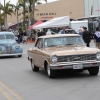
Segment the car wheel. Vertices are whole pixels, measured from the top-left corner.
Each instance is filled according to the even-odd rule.
[[[88,70],[91,76],[92,75],[97,75],[99,71],[99,66],[95,67],[93,67],[88,69]]]
[[[54,72],[49,66],[48,64],[47,69],[47,74],[49,78],[54,78],[55,76]]]
[[[33,60],[31,63],[32,71],[39,71],[39,68],[33,64]]]
[[[18,57],[22,57],[22,55],[18,55]]]

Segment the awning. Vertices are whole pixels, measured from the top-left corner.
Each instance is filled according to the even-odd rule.
[[[69,26],[70,22],[70,20],[69,16],[62,16],[64,17],[60,17],[52,19],[39,25],[35,26],[34,25],[34,29],[39,29],[53,27],[60,27]]]
[[[34,27],[43,23],[40,19],[38,22],[37,22],[33,25],[28,27],[28,29],[34,29]]]

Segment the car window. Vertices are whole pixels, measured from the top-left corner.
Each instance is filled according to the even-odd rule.
[[[40,37],[37,41],[36,45],[34,46],[40,49],[43,49],[43,39],[40,39]]]
[[[0,35],[0,40],[5,39],[5,36],[4,35]]]
[[[14,35],[11,35],[9,34],[4,36],[6,36],[6,39],[14,39]]]

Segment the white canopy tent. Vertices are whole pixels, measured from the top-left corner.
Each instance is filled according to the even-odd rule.
[[[56,27],[60,27],[69,26],[70,22],[70,20],[69,16],[65,16],[61,17],[55,18],[41,24],[34,27],[34,29],[40,29],[45,28]]]

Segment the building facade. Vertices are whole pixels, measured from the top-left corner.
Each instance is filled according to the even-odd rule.
[[[35,14],[35,18],[38,20],[48,20],[52,18],[64,16],[70,16],[70,18],[75,19],[79,18],[84,16],[84,0],[61,0],[53,2],[45,4],[44,4],[37,6],[36,5],[36,9],[40,10],[38,11],[36,11]]]
[[[84,6],[85,10],[84,8],[85,13],[85,17],[90,17],[88,16],[94,15],[95,16],[100,15],[100,0],[84,0]]]
[[[35,11],[35,19],[38,20],[49,20],[56,17],[69,16],[70,16],[71,19],[75,19],[75,20],[81,17],[84,17],[85,16],[84,9],[84,0],[58,0],[60,1],[50,2],[52,3],[43,4],[36,6],[36,9],[38,9],[38,11]],[[12,17],[10,16],[8,16],[8,24],[13,24],[17,23],[17,19],[15,15],[12,15]],[[19,16],[19,23],[22,19],[21,20],[22,16]],[[19,13],[23,12],[21,10],[20,9]]]

